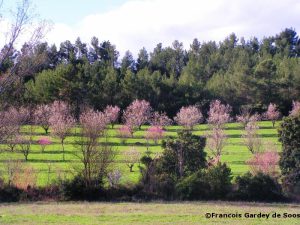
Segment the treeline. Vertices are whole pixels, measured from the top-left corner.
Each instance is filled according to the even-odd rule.
[[[237,113],[245,106],[259,112],[265,111],[270,102],[277,104],[281,112],[286,115],[290,110],[293,100],[299,100],[300,92],[300,65],[299,61],[300,47],[300,40],[295,30],[289,27],[278,34],[259,40],[255,37],[248,40],[241,38],[239,41],[235,34],[231,34],[223,41],[219,43],[212,41],[202,43],[195,38],[188,51],[183,48],[183,44],[175,40],[172,45],[164,48],[160,42],[149,54],[144,47],[139,52],[136,61],[131,52],[127,51],[121,61],[115,46],[108,41],[101,42],[94,36],[90,44],[84,43],[78,38],[74,44],[69,41],[62,42],[60,47],[50,46],[46,43],[41,43],[30,49],[26,43],[20,51],[13,49],[8,50],[4,47],[1,52],[10,52],[8,58],[1,64],[0,73],[0,78],[9,72],[16,74],[22,73],[19,79],[15,79],[6,91],[1,93],[1,101],[11,105],[45,104],[58,100],[65,101],[72,105],[73,111],[78,117],[82,108],[89,106],[101,111],[107,105],[118,105],[123,109],[136,99],[146,99],[156,111],[164,111],[172,118],[182,106],[193,105],[199,105],[206,113],[210,100],[217,99],[233,106],[233,112]],[[32,68],[24,71],[24,68]],[[10,71],[11,67],[15,71]]]

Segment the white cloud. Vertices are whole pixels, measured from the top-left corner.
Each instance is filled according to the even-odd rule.
[[[139,49],[144,46],[151,52],[158,42],[162,42],[164,46],[170,45],[176,39],[183,42],[185,47],[188,48],[194,37],[202,41],[213,40],[218,41],[222,40],[231,33],[235,32],[238,37],[244,36],[246,38],[256,36],[260,38],[278,33],[283,29],[287,27],[294,27],[298,32],[300,27],[299,15],[300,13],[300,2],[296,0],[275,1],[269,0],[175,0],[132,0],[111,11],[106,12],[101,14],[89,15],[82,19],[76,26],[72,27],[65,24],[55,24],[52,31],[47,36],[47,40],[51,43],[56,43],[58,46],[60,42],[67,40],[74,42],[78,35],[84,41],[89,43],[92,36],[98,37],[100,41],[109,40],[116,45],[122,56],[128,48],[136,55]]]

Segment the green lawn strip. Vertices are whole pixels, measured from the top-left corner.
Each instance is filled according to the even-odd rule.
[[[284,213],[293,214],[300,214],[300,206],[291,204],[272,204],[254,203],[232,202],[219,202],[193,202],[171,203],[162,202],[140,203],[93,203],[83,202],[39,203],[17,204],[0,204],[0,223],[3,224],[201,224],[294,224],[299,224],[299,218],[246,218],[245,212],[258,215],[260,213],[271,214],[276,213],[283,216]],[[205,218],[206,213],[229,214],[241,214],[241,218]]]

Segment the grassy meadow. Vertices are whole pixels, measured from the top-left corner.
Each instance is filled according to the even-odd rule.
[[[32,165],[37,176],[37,186],[43,186],[55,180],[60,177],[63,178],[73,176],[76,167],[78,167],[78,159],[74,153],[78,152],[79,148],[76,148],[75,141],[78,136],[78,128],[74,128],[70,135],[65,139],[65,161],[62,160],[62,148],[58,139],[51,137],[52,144],[46,147],[44,152],[41,151],[41,147],[37,143],[32,146],[32,150],[28,157],[26,164]],[[129,169],[124,161],[124,152],[129,150],[133,145],[142,155],[147,149],[147,142],[144,137],[148,126],[142,126],[141,130],[135,132],[133,138],[129,138],[124,141],[118,137],[117,129],[120,126],[115,124],[114,129],[109,128],[107,132],[108,140],[109,144],[117,151],[116,161],[113,165],[114,169],[119,169],[122,174],[122,183],[134,183],[138,181],[139,175],[138,163],[134,165],[133,172],[129,172]],[[234,176],[242,174],[248,171],[249,169],[245,162],[252,155],[243,143],[241,136],[244,130],[240,123],[230,123],[226,125],[225,131],[228,136],[227,144],[223,152],[221,160],[228,163]],[[264,144],[271,142],[278,146],[278,152],[282,147],[278,141],[277,127],[279,123],[278,121],[273,129],[271,121],[258,122],[260,128],[259,133],[261,135]],[[13,152],[3,151],[8,147],[5,145],[0,145],[1,152],[0,155],[0,170],[4,178],[6,171],[4,162],[8,159],[18,160],[24,160],[24,156],[18,151]],[[166,128],[165,137],[172,136],[176,136],[178,130],[183,128],[179,126],[170,126]],[[157,144],[150,140],[149,145],[149,149],[153,155],[162,151],[159,140]],[[207,125],[202,124],[195,127],[193,133],[197,135],[204,135],[208,130]],[[44,130],[40,127],[35,127],[34,132],[34,140],[37,140],[41,137],[45,136]],[[22,128],[23,135],[26,135],[26,127]],[[209,155],[209,149],[205,148]]]
[[[43,202],[37,203],[23,204],[0,204],[0,224],[31,224],[63,224],[67,225],[84,224],[165,224],[242,224],[269,224],[294,225],[299,224],[299,217],[295,218],[294,216],[300,215],[300,206],[292,204],[271,204],[253,203],[231,202],[189,202],[173,203],[162,202],[140,203],[113,203],[67,202],[51,203]],[[229,214],[241,214],[241,218],[206,218],[206,213]],[[269,214],[269,218],[248,218],[246,213],[258,215],[260,213]],[[273,213],[281,214],[281,218],[272,218]],[[289,217],[283,218],[285,213],[289,213]]]

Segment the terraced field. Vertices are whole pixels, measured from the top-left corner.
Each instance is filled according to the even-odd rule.
[[[62,160],[62,152],[59,140],[51,137],[52,144],[46,147],[44,152],[41,151],[41,147],[37,144],[33,145],[32,151],[29,155],[26,163],[31,165],[37,175],[37,185],[43,186],[59,177],[71,177],[74,173],[74,169],[78,164],[78,158],[74,155],[78,150],[75,144],[79,128],[74,128],[71,135],[65,139],[65,161]],[[137,182],[139,175],[139,171],[137,163],[133,169],[133,172],[129,172],[129,169],[124,162],[124,152],[129,150],[133,146],[142,153],[146,151],[148,147],[152,154],[160,153],[162,150],[160,145],[161,141],[156,144],[151,140],[148,144],[144,137],[147,126],[142,126],[141,130],[134,133],[134,137],[126,139],[124,143],[117,135],[118,124],[112,129],[108,128],[108,143],[118,151],[114,168],[119,169],[122,173],[122,182]],[[221,160],[228,163],[232,170],[234,176],[242,174],[248,171],[248,167],[244,162],[250,158],[251,154],[243,143],[241,136],[243,132],[242,126],[237,123],[231,123],[226,125],[226,133],[229,138],[223,153]],[[270,121],[259,122],[259,133],[263,140],[264,144],[271,142],[277,145],[280,152],[281,147],[278,141],[277,126],[280,124],[277,122],[274,129]],[[7,159],[24,160],[24,156],[19,152],[14,152],[2,151],[8,147],[0,144],[1,153],[0,154],[0,170],[5,177],[5,162]],[[183,128],[179,126],[170,126],[166,128],[165,137],[172,136],[176,136],[178,130]],[[193,133],[197,135],[204,135],[208,130],[207,125],[202,124],[195,127]],[[34,140],[38,140],[40,137],[45,136],[44,130],[40,127],[36,127],[34,136]],[[23,127],[23,134],[26,135],[26,129]],[[209,155],[209,149],[206,150]]]

